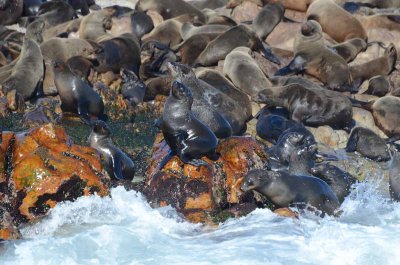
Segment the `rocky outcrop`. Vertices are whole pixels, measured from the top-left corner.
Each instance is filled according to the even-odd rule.
[[[155,208],[170,205],[175,208],[180,212],[189,220],[193,222],[217,222],[225,219],[220,215],[233,216],[240,216],[240,212],[248,212],[255,208],[247,205],[248,199],[241,193],[240,186],[246,173],[251,169],[262,168],[266,166],[267,157],[261,145],[251,137],[233,137],[220,141],[217,150],[221,157],[214,162],[205,158],[204,159],[210,166],[195,167],[187,164],[183,164],[177,156],[173,157],[160,172],[155,172],[160,161],[169,153],[170,149],[163,139],[161,134],[159,134],[154,144],[152,157],[148,171],[145,188],[145,192],[149,200]]]
[[[73,200],[81,196],[85,196],[97,193],[101,196],[108,195],[108,176],[103,173],[100,158],[94,149],[73,144],[68,138],[64,128],[50,123],[23,133],[3,132],[0,150],[0,194],[2,205],[0,205],[0,239],[18,238],[18,232],[14,229],[16,225],[42,217],[59,202]]]

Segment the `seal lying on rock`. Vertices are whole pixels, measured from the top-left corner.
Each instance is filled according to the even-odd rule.
[[[182,162],[197,166],[209,166],[206,162],[200,159],[205,156],[212,160],[217,160],[219,156],[216,153],[216,149],[218,141],[214,133],[204,124],[194,116],[191,110],[193,99],[191,92],[187,87],[178,81],[174,81],[172,87],[170,95],[165,103],[164,110],[160,122],[160,126],[165,140],[171,149],[170,153],[160,164],[159,169],[161,169],[169,160],[173,155],[178,155]]]
[[[385,141],[382,139],[375,133],[369,129],[361,127],[356,127],[358,128],[353,129],[349,137],[348,142],[346,148],[346,152],[354,152],[356,151],[362,155],[368,158],[378,162],[387,161],[391,159],[390,153]]]
[[[247,174],[240,188],[244,191],[254,190],[266,196],[276,207],[281,208],[295,206],[303,208],[309,204],[310,205],[330,215],[334,215],[340,204],[336,196],[327,183],[320,179],[315,177],[290,175],[289,173],[282,171],[278,171],[252,170]]]
[[[92,130],[88,138],[88,142],[91,147],[95,149],[100,153],[101,157],[102,164],[108,174],[112,179],[121,180],[132,180],[135,172],[134,168],[134,164],[132,160],[123,152],[119,148],[113,144],[111,137],[111,133],[106,123],[99,120],[92,123]]]

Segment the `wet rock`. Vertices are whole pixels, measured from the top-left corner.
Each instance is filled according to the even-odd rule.
[[[20,239],[21,235],[14,223],[11,214],[7,211],[6,207],[0,206],[0,242],[3,240],[13,240]]]
[[[274,213],[280,216],[285,217],[293,218],[298,219],[298,215],[297,213],[293,211],[288,208],[279,208],[275,210]]]
[[[32,128],[49,123],[57,124],[60,120],[62,116],[62,111],[60,107],[60,101],[55,99],[45,98],[43,99],[39,99],[35,107],[24,114],[24,121],[28,126]]]
[[[253,2],[248,1],[244,1],[244,2],[234,8],[231,18],[235,20],[236,22],[251,21],[257,16],[257,14],[261,11],[262,7]]]
[[[187,164],[183,164],[177,156],[174,156],[165,166],[161,171],[155,173],[158,163],[168,154],[170,149],[163,139],[160,133],[156,139],[153,149],[153,155],[146,176],[145,192],[154,207],[159,207],[171,205],[184,215],[190,222],[207,222],[212,221],[215,216],[234,205],[244,203],[240,186],[246,173],[250,170],[256,168],[263,168],[267,160],[267,157],[261,145],[251,137],[233,137],[220,141],[217,150],[221,157],[214,162],[205,158],[204,159],[210,166],[195,167]],[[227,214],[228,217],[232,214]]]
[[[108,195],[108,176],[103,173],[99,157],[93,148],[75,145],[69,140],[63,127],[50,124],[41,127],[22,133],[15,134],[11,133],[3,133],[3,145],[7,145],[6,152],[6,163],[7,167],[3,170],[6,176],[7,195],[10,200],[10,204],[14,210],[18,222],[31,221],[43,216],[59,202],[70,200],[96,193],[101,196]]]

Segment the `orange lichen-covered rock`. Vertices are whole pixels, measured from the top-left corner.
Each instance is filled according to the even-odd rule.
[[[9,168],[7,171],[10,176],[10,180],[8,185],[13,187],[13,203],[20,221],[30,221],[42,216],[59,202],[67,200],[73,200],[80,196],[93,194],[96,193],[103,196],[108,194],[108,186],[105,184],[107,177],[103,175],[100,159],[95,150],[89,147],[78,146],[69,141],[65,131],[63,127],[50,124],[48,124],[25,133],[18,133],[11,139],[8,150],[12,152],[10,158]]]
[[[173,157],[164,167],[161,171],[156,172],[159,164],[165,156],[169,153],[170,149],[163,139],[162,134],[158,134],[153,149],[153,153],[146,179],[145,192],[154,207],[160,207],[168,205],[172,206],[185,215],[188,220],[194,222],[208,222],[212,219],[214,214],[229,208],[230,205],[240,203],[241,198],[240,185],[244,177],[248,170],[256,168],[263,168],[267,160],[267,157],[262,147],[251,137],[231,137],[220,142],[217,151],[220,155],[220,158],[214,162],[204,157],[203,160],[209,164],[209,166],[196,167],[188,164],[184,164],[177,156]]]

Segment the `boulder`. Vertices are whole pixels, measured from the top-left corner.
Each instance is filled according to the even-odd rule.
[[[233,137],[220,141],[217,150],[221,157],[216,161],[213,161],[203,158],[210,166],[208,167],[203,166],[197,167],[182,163],[178,157],[174,156],[164,167],[161,171],[156,172],[157,166],[164,157],[169,153],[170,149],[163,139],[162,134],[158,134],[153,149],[153,153],[146,176],[145,193],[153,207],[159,207],[171,205],[184,215],[190,222],[210,222],[221,221],[217,214],[229,209],[234,205],[238,205],[247,202],[240,189],[241,184],[245,175],[249,170],[259,168],[264,168],[267,161],[267,156],[262,146],[252,137]],[[248,211],[251,207],[236,207],[244,211]],[[240,216],[237,209],[234,214],[227,214],[229,215]]]
[[[1,136],[0,155],[0,196],[1,200],[0,211],[0,238],[7,239],[19,238],[19,234],[15,227],[22,223],[36,220],[44,215],[59,202],[74,200],[79,197],[97,193],[101,196],[108,195],[109,178],[103,171],[100,158],[93,148],[75,145],[69,140],[63,127],[49,123],[26,132],[19,133],[3,132]]]
[[[245,21],[252,21],[262,9],[262,7],[253,2],[249,1],[244,1],[239,5],[234,8],[231,18],[237,22],[238,23]]]

